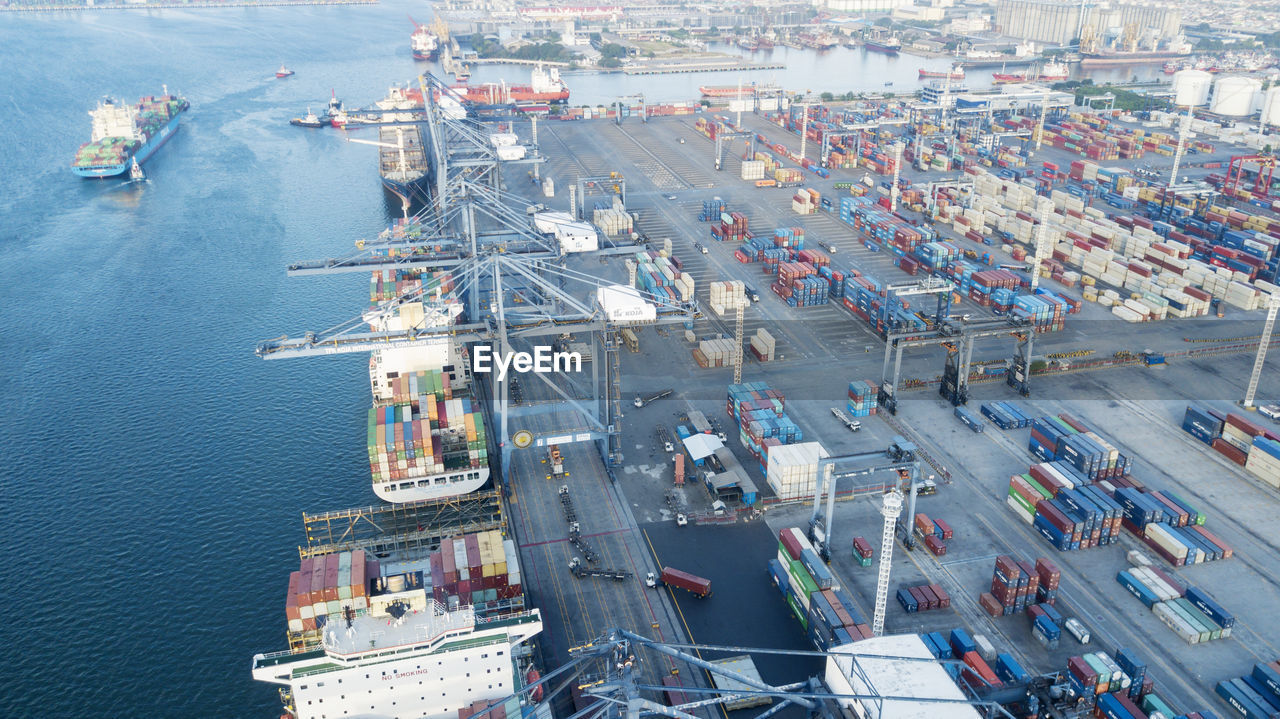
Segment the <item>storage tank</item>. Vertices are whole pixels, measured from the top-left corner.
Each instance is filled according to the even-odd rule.
[[[1256,79],[1240,76],[1228,76],[1220,79],[1215,83],[1213,97],[1210,110],[1214,113],[1225,116],[1236,117],[1248,116],[1252,111],[1255,95],[1261,88],[1261,83]]]
[[[1201,70],[1188,69],[1176,72],[1173,77],[1174,104],[1180,107],[1204,105],[1207,101],[1212,83],[1212,74]]]
[[[1262,112],[1261,119],[1263,124],[1270,126],[1280,126],[1280,87],[1272,87],[1263,93],[1263,98],[1261,112]]]

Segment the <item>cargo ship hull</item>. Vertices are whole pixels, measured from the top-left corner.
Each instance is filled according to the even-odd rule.
[[[900,48],[900,43],[889,44],[880,41],[870,40],[863,43],[863,47],[870,51],[893,55],[897,55]]]
[[[468,101],[478,104],[508,104],[520,102],[557,104],[567,102],[570,94],[568,88],[551,91],[536,91],[530,86],[504,86],[495,84],[478,86],[465,85],[455,86],[454,89]]]
[[[1138,64],[1164,63],[1173,60],[1189,57],[1191,53],[1163,52],[1155,52],[1119,53],[1095,54],[1083,54],[1080,63],[1083,68],[1115,66]]]
[[[938,71],[931,71],[920,69],[918,73],[920,79],[947,79],[949,76],[951,80],[958,81],[962,81],[966,78],[964,73],[950,73]]]
[[[439,52],[438,48],[429,51],[415,50],[412,52],[414,60],[431,61],[433,62],[438,59]]]
[[[176,130],[180,123],[181,113],[173,117],[154,135],[131,154],[127,154],[121,162],[108,165],[72,166],[73,172],[81,177],[90,178],[105,178],[119,176],[128,172],[134,159],[141,165],[147,161],[170,137]]]

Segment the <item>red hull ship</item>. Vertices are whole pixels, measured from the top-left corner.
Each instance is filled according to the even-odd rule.
[[[952,80],[961,81],[965,79],[965,74],[963,70],[955,72],[932,71],[921,69],[919,71],[919,79],[947,79],[948,77]]]
[[[487,83],[479,85],[459,84],[452,88],[470,102],[478,104],[545,103],[564,103],[569,99],[570,91],[562,81],[556,68],[545,70],[540,66],[534,68],[530,85],[508,85],[504,83]]]

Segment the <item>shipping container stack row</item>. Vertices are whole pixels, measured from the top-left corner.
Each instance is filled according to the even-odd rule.
[[[385,575],[378,559],[360,550],[316,556],[302,560],[299,570],[290,574],[286,608],[291,646],[319,643],[321,629],[344,614],[381,616],[394,614],[397,605],[416,611],[429,611],[433,601],[445,607],[473,606],[478,615],[494,615],[524,609],[522,583],[514,541],[503,539],[498,531],[488,531],[444,540],[440,548],[428,555],[426,565],[396,569]]]
[[[339,615],[348,609],[358,614],[365,614],[369,608],[368,598],[371,587],[376,588],[376,581],[380,576],[377,559],[361,550],[305,558],[298,569],[290,574],[286,599],[287,630],[292,634],[312,632],[323,626],[331,615]]]
[[[727,213],[727,204],[721,199],[717,197],[710,200],[704,200],[702,204],[702,210],[698,218],[700,222],[721,222],[723,214]]]
[[[512,696],[504,700],[480,700],[459,709],[457,713],[458,719],[516,719],[520,719],[523,715],[519,696]],[[489,707],[496,703],[492,708]]]
[[[979,597],[979,605],[991,616],[1007,616],[1021,612],[1038,605],[1051,607],[1056,602],[1060,579],[1060,570],[1046,558],[1038,558],[1034,564],[1016,560],[1006,555],[1000,555],[996,559],[989,592],[983,592]],[[1053,619],[1056,625],[1061,625],[1061,617]]]
[[[436,385],[418,385],[419,396],[407,403],[373,407],[368,411],[367,432],[367,446],[372,479],[376,483],[426,477],[464,468],[477,468],[487,463],[487,442],[481,408],[468,398],[436,400]]]
[[[690,300],[694,295],[695,285],[693,276],[682,271],[683,264],[678,257],[665,255],[662,251],[638,251],[633,258],[638,266],[636,274],[636,288],[670,302],[682,302]]]
[[[732,417],[739,428],[741,441],[753,458],[758,461],[762,474],[768,476],[768,455],[770,447],[803,443],[803,431],[784,413],[785,395],[781,392],[769,388],[766,382],[755,382],[729,386],[726,411]]]
[[[1087,705],[1094,707],[1094,716],[1111,719],[1143,719],[1159,715],[1173,719],[1218,719],[1212,711],[1178,712],[1157,691],[1143,659],[1131,649],[1121,647],[1114,655],[1102,651],[1068,658],[1066,673],[1071,691],[1085,700]]]
[[[818,268],[809,262],[783,262],[778,265],[778,280],[771,285],[771,290],[786,301],[790,307],[805,307],[828,304],[830,300],[830,280],[819,274]],[[800,254],[811,252],[806,250]]]
[[[735,242],[743,242],[751,239],[752,235],[748,228],[749,220],[745,214],[740,212],[725,212],[719,217],[719,221],[712,225],[710,231],[710,238],[715,241],[720,242],[730,241]]]
[[[1012,478],[1008,502],[1025,521],[1031,511],[1036,529],[1058,547],[1069,546],[1073,549],[1097,545],[1082,541],[1081,547],[1076,547],[1074,538],[1059,537],[1080,513],[1090,513],[1090,504],[1103,510],[1105,519],[1101,544],[1114,543],[1117,530],[1114,524],[1117,506],[1119,523],[1174,566],[1227,559],[1233,555],[1232,548],[1203,527],[1207,517],[1175,492],[1151,489],[1130,475],[1133,459],[1120,453],[1108,442],[1068,415],[1033,420],[1029,449],[1033,455],[1049,461],[1031,468],[1030,474]],[[1053,524],[1057,532],[1043,524]]]
[[[873,635],[866,619],[848,594],[839,585],[801,530],[794,528],[780,530],[777,556],[769,561],[768,573],[813,644],[821,651],[869,638]]]
[[[799,250],[803,250],[805,238],[804,228],[797,227],[776,228],[773,233],[760,236],[749,235],[743,239],[743,245],[735,250],[734,256],[737,261],[744,264],[755,262],[765,263],[762,271],[766,274],[776,274],[778,264],[782,262],[792,262],[797,260]]]
[[[817,212],[819,208],[821,197],[820,193],[816,189],[806,188],[798,188],[792,199],[792,211],[799,215],[813,214]]]
[[[717,367],[732,367],[735,357],[735,340],[726,338],[708,339],[699,341],[698,346],[691,350],[692,356],[698,366],[703,369]]]
[[[878,387],[875,383],[865,380],[854,380],[849,383],[847,395],[846,411],[853,417],[862,417],[875,415],[878,407]]]
[[[1116,579],[1127,591],[1140,601],[1181,638],[1191,644],[1195,644],[1230,637],[1235,618],[1223,608],[1205,590],[1192,586],[1185,586],[1167,573],[1156,567],[1138,565],[1118,572]]]
[[[1273,487],[1280,488],[1280,434],[1266,428],[1239,414],[1233,413],[1226,414],[1190,404],[1185,411],[1182,428],[1236,464],[1242,466],[1246,472]]]
[[[453,290],[452,274],[445,272],[429,272],[417,270],[384,270],[371,273],[370,301],[375,303],[392,300],[412,293],[433,298],[437,293],[450,294]]]
[[[1050,216],[1046,232],[1054,256],[1041,264],[1041,274],[1065,285],[1084,284],[1084,300],[1099,302],[1129,320],[1206,315],[1211,297],[1244,309],[1255,309],[1263,303],[1263,291],[1276,291],[1265,279],[1273,276],[1276,263],[1275,238],[1262,239],[1259,222],[1250,224],[1251,236],[1232,237],[1231,243],[1250,248],[1248,252],[1227,246],[1215,251],[1213,244],[1224,233],[1225,222],[1212,226],[1190,217],[1179,220],[1181,232],[1172,224],[1139,217],[1108,218],[1101,210],[1085,206],[1080,198],[1055,190],[1052,194],[1056,212]],[[939,219],[952,222],[957,232],[981,237],[996,231],[1009,241],[1031,248],[1038,233],[1035,190],[980,170],[974,170],[975,196],[969,209],[950,204],[941,209]],[[1143,310],[1137,319],[1122,310],[1138,310],[1124,300],[1134,300]],[[1239,212],[1236,221],[1243,225],[1252,216]],[[1026,257],[1026,250],[1014,247],[1013,258]],[[1189,237],[1192,229],[1209,237]]]
[[[907,587],[900,587],[895,594],[899,603],[907,613],[914,613],[946,608],[950,608],[950,597],[938,584],[927,584]]]
[[[1027,474],[1012,476],[1006,501],[1015,514],[1060,551],[1073,551],[1112,544],[1118,541],[1120,524],[1122,520],[1122,507],[1096,487],[1082,483],[1075,487],[1070,487],[1058,477],[1062,472],[1048,463],[1032,466]]]
[[[915,515],[913,523],[914,532],[923,542],[930,552],[936,556],[942,556],[946,554],[947,550],[946,540],[952,539],[953,531],[949,524],[942,520],[932,519],[922,512]]]
[[[517,551],[513,540],[502,538],[500,532],[492,531],[468,534],[443,541],[439,550],[430,554],[430,592],[437,602],[445,606],[472,605],[479,614],[510,606],[510,601],[522,598],[522,577],[519,566]]]
[[[742,281],[733,280],[731,281],[714,281],[709,284],[709,305],[711,309],[717,316],[724,317],[727,313],[731,314],[738,307],[746,304],[745,285]]]
[[[1005,681],[1019,681],[1026,678],[1026,673],[1010,654],[997,654],[989,641],[979,635],[971,636],[962,628],[955,628],[945,638],[939,631],[920,635],[935,657],[942,660],[959,659],[963,665],[947,664],[943,666],[957,684],[964,683],[975,689],[986,687],[1001,687]],[[996,670],[989,664],[987,657],[996,664]]]
[[[1216,693],[1241,716],[1245,719],[1270,719],[1280,713],[1280,660],[1255,664],[1250,674],[1221,681],[1216,686]]]
[[[1033,418],[1019,410],[1015,404],[1008,402],[989,402],[981,404],[980,409],[981,414],[990,419],[1000,428],[1005,430],[1030,427]]]
[[[752,354],[757,361],[763,362],[774,361],[776,352],[776,341],[768,331],[763,328],[759,328],[751,337],[749,341],[749,347]]]

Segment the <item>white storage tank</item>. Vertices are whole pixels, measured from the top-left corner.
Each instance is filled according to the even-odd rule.
[[[1188,69],[1176,72],[1173,77],[1174,104],[1180,107],[1204,105],[1208,100],[1213,77],[1210,73],[1200,70]]]
[[[1232,117],[1243,117],[1251,114],[1255,96],[1261,89],[1261,84],[1257,79],[1241,76],[1230,76],[1219,79],[1215,84],[1211,106],[1211,111],[1216,114]]]
[[[1264,92],[1261,110],[1262,114],[1261,117],[1263,123],[1269,126],[1280,126],[1280,87],[1272,87]]]

